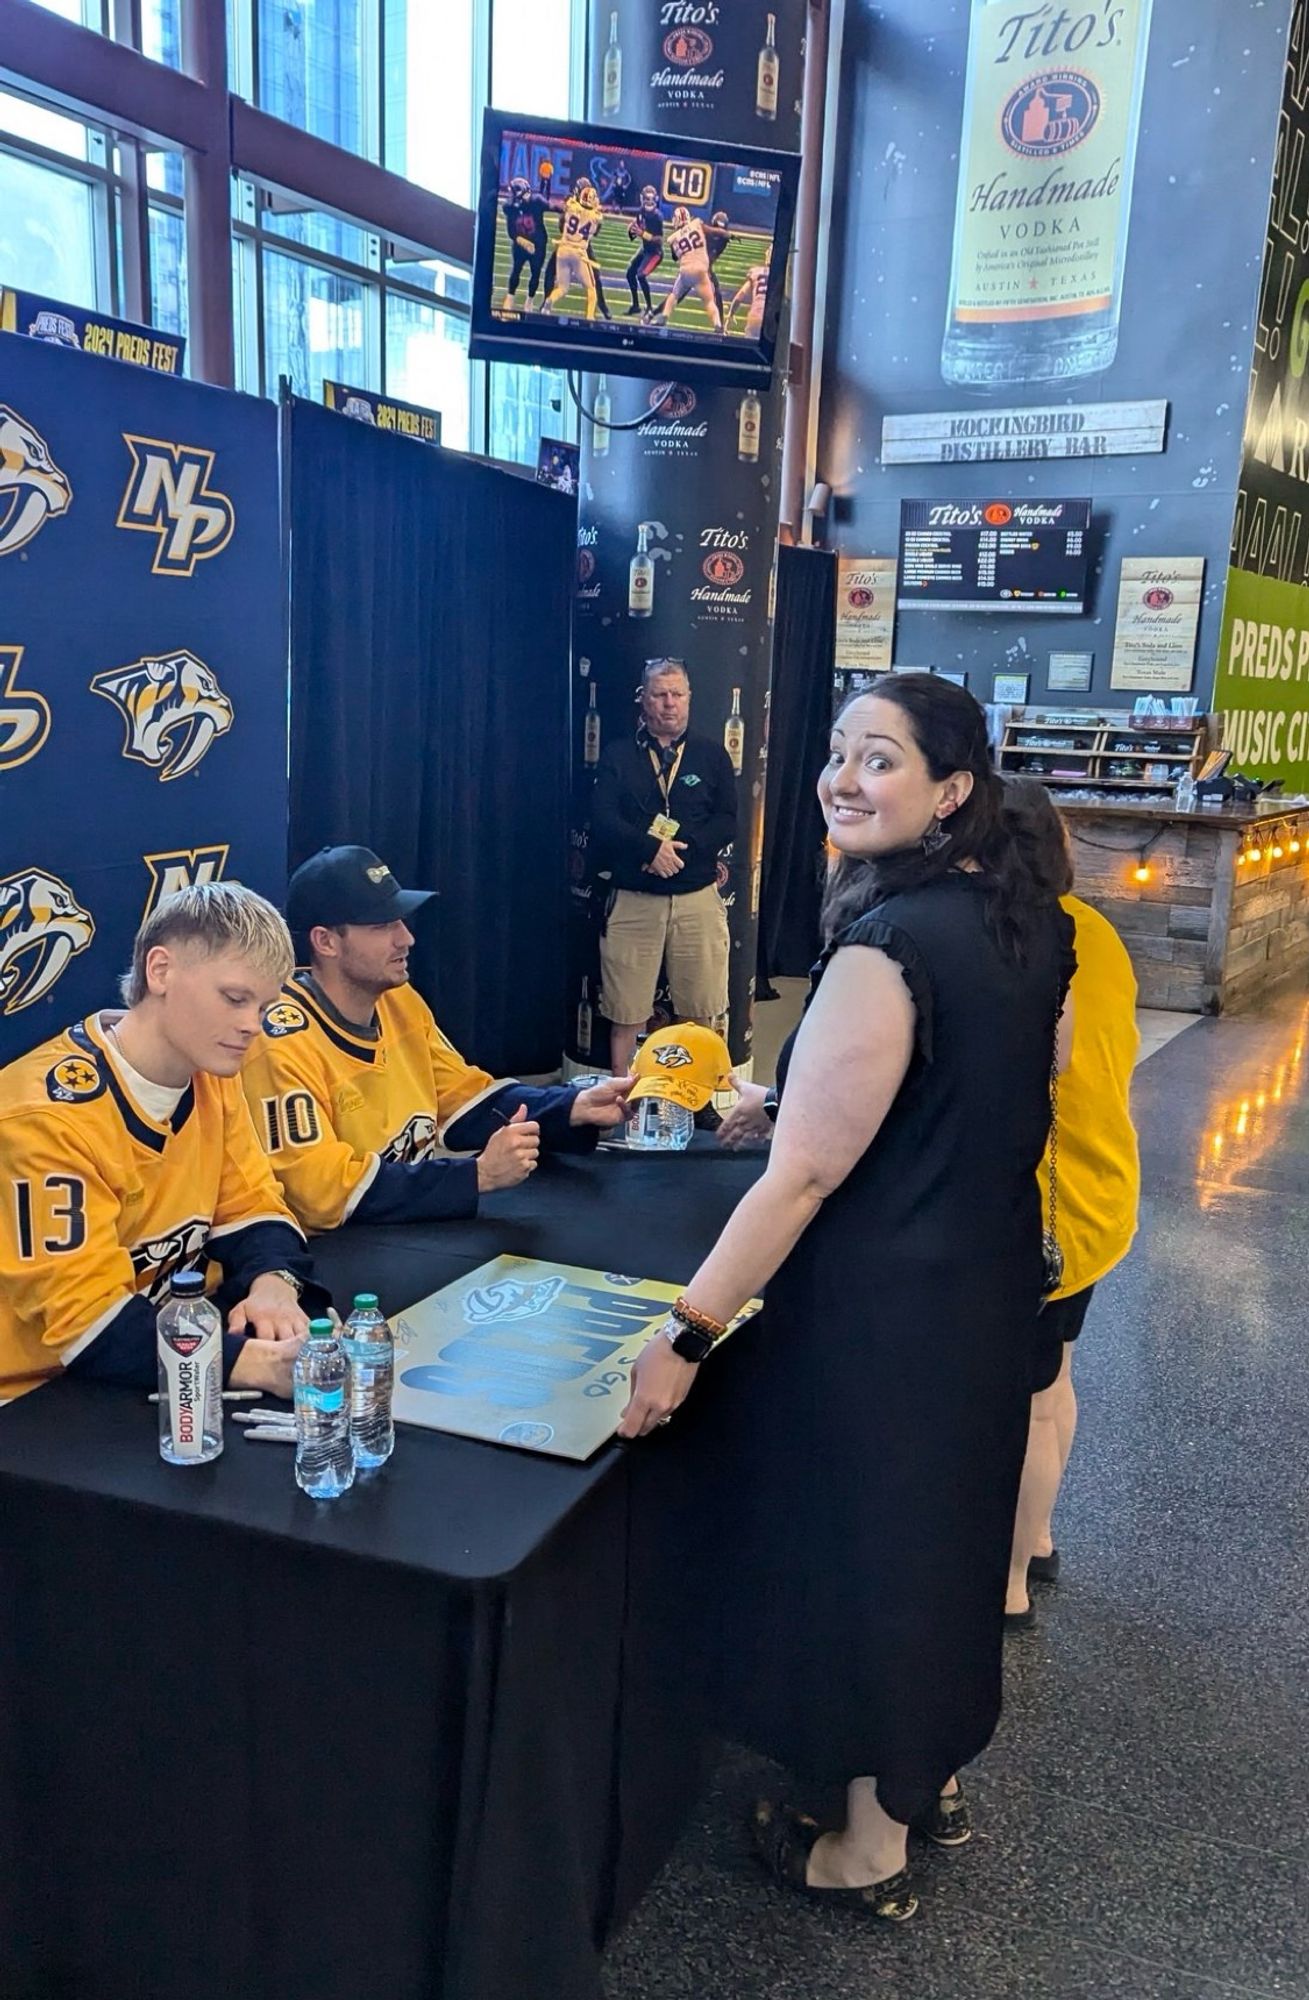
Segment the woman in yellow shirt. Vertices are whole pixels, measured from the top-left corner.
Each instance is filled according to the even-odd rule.
[[[1035,878],[1057,894],[1074,921],[1077,968],[1071,987],[1074,1027],[1070,1063],[1058,1082],[1056,1232],[1064,1258],[1063,1283],[1037,1320],[1029,1441],[1019,1497],[1006,1607],[1006,1629],[1023,1629],[1035,1623],[1028,1588],[1033,1581],[1053,1582],[1059,1566],[1051,1519],[1077,1427],[1077,1405],[1071,1374],[1072,1344],[1080,1333],[1095,1285],[1125,1257],[1136,1232],[1140,1183],[1137,1141],[1128,1104],[1139,1041],[1136,1019],[1137,986],[1128,953],[1109,920],[1074,895],[1071,852],[1065,825],[1046,787],[1033,779],[1006,783],[1006,811]],[[1048,1203],[1048,1162],[1042,1161],[1043,1199]]]

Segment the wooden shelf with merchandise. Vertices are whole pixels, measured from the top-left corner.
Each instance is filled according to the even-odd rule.
[[[1001,774],[1032,776],[1052,786],[1110,792],[1171,791],[1186,768],[1197,774],[1209,749],[1211,717],[1137,716],[1122,711],[1062,710],[1029,707],[1010,716],[997,755]]]

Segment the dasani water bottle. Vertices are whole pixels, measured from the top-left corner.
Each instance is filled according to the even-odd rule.
[[[350,1441],[347,1394],[349,1366],[347,1354],[330,1319],[311,1320],[309,1334],[294,1364],[294,1401],[297,1438],[295,1472],[298,1485],[314,1499],[335,1499],[353,1484],[355,1467]]]
[[[377,1295],[370,1293],[356,1294],[353,1308],[344,1326],[344,1341],[350,1364],[350,1436],[355,1466],[362,1471],[384,1464],[394,1449],[394,1426],[392,1418],[392,1394],[394,1374],[394,1346],[390,1328],[379,1309]]]

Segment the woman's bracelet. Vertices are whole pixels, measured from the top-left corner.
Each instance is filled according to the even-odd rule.
[[[715,1341],[723,1336],[727,1330],[727,1323],[719,1321],[691,1306],[681,1295],[670,1308],[670,1316],[682,1326],[703,1334],[711,1340]]]

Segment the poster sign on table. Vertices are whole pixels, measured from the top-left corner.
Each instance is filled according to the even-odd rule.
[[[398,1419],[428,1428],[577,1461],[586,1460],[612,1437],[628,1400],[631,1370],[645,1343],[663,1323],[682,1287],[625,1275],[506,1255],[489,1261],[406,1311],[392,1322],[396,1345],[394,1413]],[[732,1323],[729,1333],[758,1311],[758,1301],[751,1301]]]
[[[0,331],[19,334],[51,344],[76,349],[169,375],[182,375],[186,343],[184,338],[161,332],[147,325],[120,319],[31,292],[7,288],[0,290]]]
[[[441,444],[441,413],[333,380],[323,380],[323,402],[329,409],[377,428],[433,445]]]
[[[1204,582],[1205,559],[1197,556],[1164,558],[1134,557],[1123,560],[1111,678],[1112,689],[1186,692],[1192,686]]]
[[[839,672],[858,671],[874,672],[890,670],[895,616],[897,565],[895,558],[840,557],[838,567],[835,669]]]

